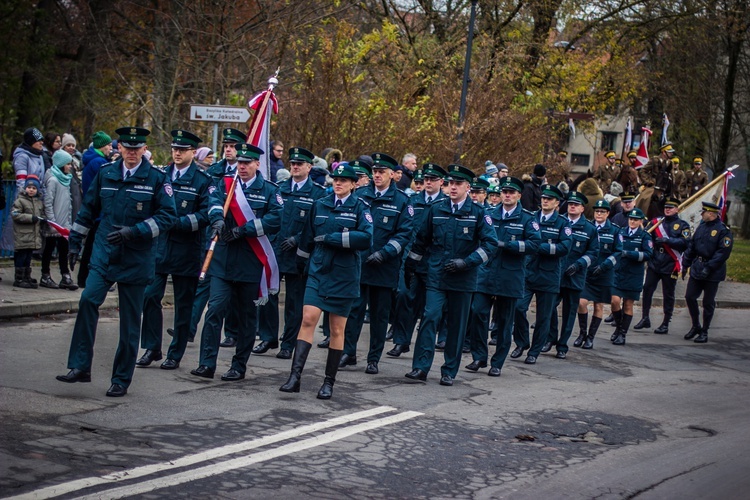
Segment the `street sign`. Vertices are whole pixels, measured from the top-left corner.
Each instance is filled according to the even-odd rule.
[[[191,105],[190,110],[190,121],[216,122],[233,123],[246,123],[250,118],[250,114],[248,109],[244,107],[238,107],[217,105],[213,106],[209,105]]]

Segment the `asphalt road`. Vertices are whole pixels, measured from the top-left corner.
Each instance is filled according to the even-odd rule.
[[[188,372],[197,365],[198,344],[191,344],[179,370],[170,373],[154,367],[138,369],[128,395],[120,399],[106,398],[118,327],[116,311],[103,312],[98,333],[92,384],[57,383],[54,376],[64,372],[74,315],[0,322],[0,496],[34,498],[206,497],[211,498],[648,498],[747,498],[750,464],[750,358],[747,332],[750,310],[719,310],[707,345],[698,345],[681,339],[688,327],[687,312],[679,308],[669,336],[630,332],[626,347],[614,347],[607,341],[612,328],[603,325],[592,352],[573,348],[566,361],[543,355],[534,367],[509,359],[499,379],[462,370],[453,388],[438,386],[440,352],[426,385],[406,383],[404,374],[410,370],[411,352],[398,359],[383,357],[379,375],[364,375],[365,363],[340,371],[331,402],[314,398],[323,378],[325,351],[314,347],[303,375],[302,393],[290,395],[277,391],[287,376],[291,362],[276,359],[274,353],[251,357],[247,379],[239,382],[221,382],[217,375],[227,369],[232,353],[222,349],[216,380],[197,379]],[[364,359],[367,333],[360,339],[360,357]]]

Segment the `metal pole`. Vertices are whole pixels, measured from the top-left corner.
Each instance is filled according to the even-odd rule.
[[[466,108],[466,102],[468,90],[468,86],[470,82],[470,64],[472,49],[476,11],[478,0],[472,0],[467,41],[467,47],[463,77],[462,91],[460,104],[458,124],[457,149],[454,159],[457,163],[460,159],[462,154],[463,140],[463,131]]]
[[[218,123],[215,122],[213,125],[212,149],[214,155],[215,161],[218,161],[223,155],[223,151],[221,152],[217,151],[218,140],[218,136],[219,132]]]

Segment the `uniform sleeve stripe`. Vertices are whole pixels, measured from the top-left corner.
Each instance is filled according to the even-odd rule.
[[[410,251],[408,255],[408,258],[416,261],[421,261],[423,257],[423,256]]]
[[[585,262],[586,262],[587,267],[590,267],[592,262],[591,258],[587,255],[585,255],[582,257]]]
[[[342,235],[342,244],[343,248],[350,248],[350,242],[349,233],[347,232],[343,232]]]
[[[518,242],[519,248],[518,246],[519,253],[525,253],[525,241],[518,241]]]
[[[159,236],[160,232],[159,228],[156,222],[151,218],[149,218],[144,221],[149,227],[151,231],[153,239]]]
[[[614,255],[611,255],[606,259],[612,262],[614,266],[616,263],[616,259]]]
[[[304,258],[308,258],[310,257],[310,253],[302,251],[302,250],[298,248],[296,254],[301,257]]]
[[[191,226],[192,231],[197,231],[199,228],[198,220],[196,215],[194,214],[188,214],[188,219],[190,220]]]
[[[401,244],[394,240],[389,240],[387,244],[389,244],[393,246],[395,248],[397,253],[400,253],[402,250],[402,248]]]
[[[552,243],[550,243],[550,255],[555,255],[556,251],[556,244]]]
[[[489,257],[486,251],[483,248],[479,248],[478,247],[477,252],[480,256],[483,262],[487,262],[489,259]]]
[[[254,223],[258,238],[264,235],[264,231],[263,227],[262,222],[260,219],[254,219]]]
[[[644,259],[644,253],[639,251],[638,254],[638,261],[643,261]]]
[[[72,230],[84,236],[86,236],[89,232],[90,230],[91,229],[80,224],[74,222],[71,228]]]
[[[219,211],[223,213],[223,206],[219,205],[215,205],[210,207],[209,212],[210,213],[215,211]]]

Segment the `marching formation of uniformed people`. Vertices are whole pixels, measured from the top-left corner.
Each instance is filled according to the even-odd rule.
[[[649,329],[652,296],[660,281],[664,295],[663,318],[655,333],[667,334],[674,307],[676,279],[690,275],[686,295],[692,326],[685,339],[706,343],[719,283],[724,280],[734,236],[720,218],[720,206],[703,202],[702,221],[695,232],[678,215],[680,200],[707,185],[701,157],[694,157],[694,170],[675,175],[671,146],[640,177],[653,199],[660,198],[663,216],[649,218],[636,204],[643,194],[628,185],[614,208],[606,199],[590,199],[575,188],[564,194],[555,184],[534,185],[534,202],[523,208],[524,196],[531,193],[529,183],[508,175],[492,186],[463,165],[426,163],[413,173],[411,196],[396,186],[397,160],[381,152],[334,164],[331,170],[332,190],[315,183],[310,175],[316,156],[303,146],[288,149],[289,178],[276,185],[258,171],[263,150],[246,142],[241,130],[223,129],[223,159],[203,172],[193,159],[202,139],[187,130],[172,130],[172,161],[164,170],[152,166],[144,157],[149,131],[136,126],[118,129],[121,158],[103,167],[92,183],[70,234],[70,265],[74,266],[89,231],[97,223],[90,269],[71,340],[67,374],[56,377],[63,382],[89,382],[99,308],[111,286],[117,282],[120,301],[120,337],[107,396],[125,396],[137,365],[145,368],[163,359],[160,369],[178,370],[207,305],[194,377],[213,379],[221,346],[236,350],[222,381],[244,380],[250,357],[278,349],[277,358],[292,361],[289,377],[279,391],[300,392],[303,371],[322,315],[327,339],[318,346],[328,348],[323,382],[316,397],[330,400],[340,367],[357,366],[357,350],[366,354],[366,374],[376,375],[388,337],[394,342],[387,356],[400,357],[413,351],[408,381],[426,383],[437,350],[443,351],[439,385],[453,386],[464,353],[471,353],[470,373],[488,367],[488,376],[500,377],[508,354],[532,365],[554,347],[557,359],[566,359],[577,316],[580,331],[572,346],[592,350],[606,304],[612,304],[613,345],[625,345],[636,303],[643,292],[642,316],[634,330]],[[174,324],[166,332],[172,337],[166,356],[162,351],[162,299],[171,275],[175,300]],[[619,166],[612,151],[596,176],[599,183],[630,182],[632,166]],[[285,287],[283,328],[279,316],[278,287],[281,279]],[[370,331],[368,345],[357,346],[366,321]],[[535,297],[536,311],[533,327],[526,316]],[[541,182],[545,167],[537,165],[535,175]],[[703,293],[703,316],[697,302]],[[683,192],[673,196],[675,182]],[[588,302],[594,303],[590,324]],[[145,352],[138,358],[138,340]]]

